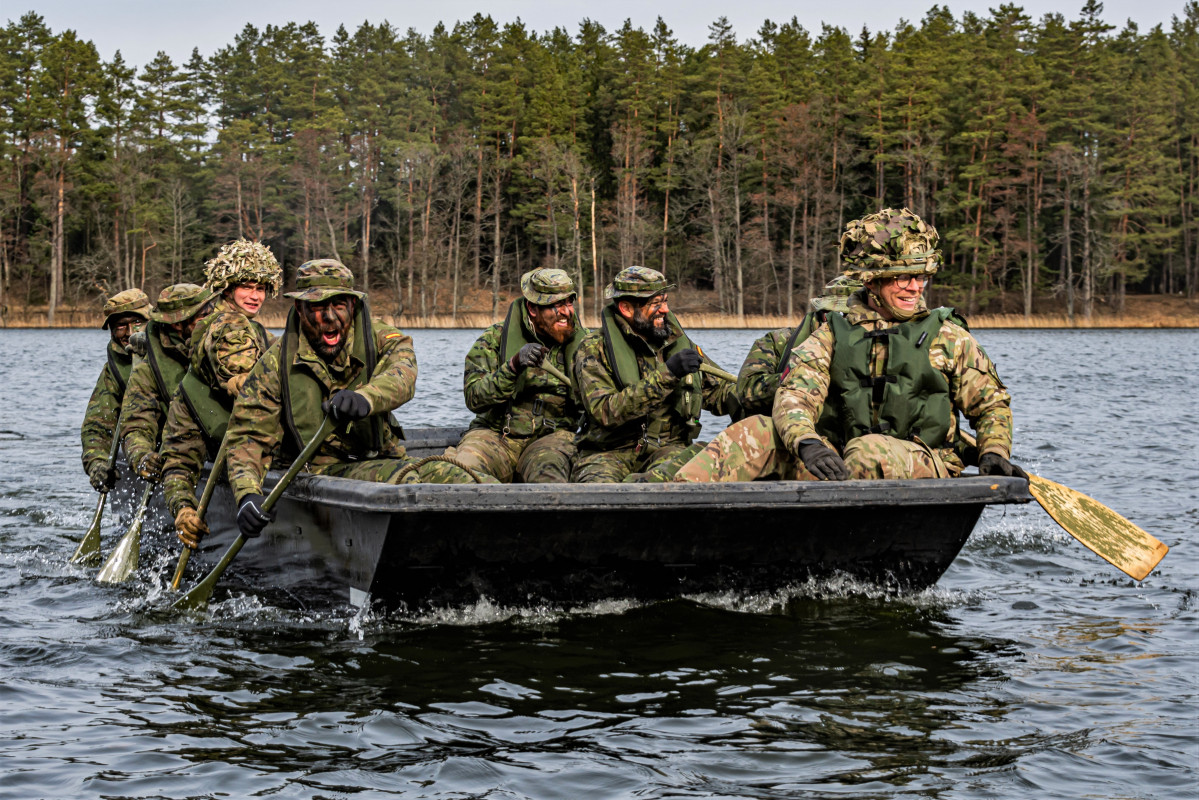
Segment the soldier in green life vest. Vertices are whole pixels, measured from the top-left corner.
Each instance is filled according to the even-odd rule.
[[[282,336],[260,358],[243,385],[229,422],[227,466],[230,485],[237,502],[239,530],[247,537],[257,537],[274,516],[263,512],[262,480],[270,467],[287,465],[316,434],[327,412],[337,426],[306,466],[310,473],[379,482],[474,482],[465,472],[440,461],[407,471],[416,461],[408,456],[390,422],[390,412],[412,398],[418,371],[411,338],[393,327],[370,318],[364,293],[354,290],[354,277],[348,268],[333,259],[320,259],[300,265],[296,280],[297,291],[284,295],[295,301]]]
[[[180,540],[194,549],[208,529],[196,511],[195,492],[204,463],[216,457],[237,394],[255,364],[275,338],[255,319],[267,296],[277,296],[283,273],[271,250],[263,244],[242,239],[226,245],[206,265],[206,285],[218,296],[213,312],[201,320],[192,333],[190,365],[169,407],[163,438],[163,484],[165,501],[174,518]]]
[[[582,411],[571,388],[542,367],[547,362],[566,375],[586,332],[575,312],[576,287],[566,271],[541,267],[521,277],[521,296],[512,302],[504,322],[488,327],[469,350],[465,361],[464,392],[467,407],[477,415],[457,446],[445,452],[470,469],[490,475],[502,482],[563,483],[569,481],[575,449],[574,437]]]
[[[886,209],[849,223],[839,245],[845,273],[862,281],[865,287],[850,297],[846,314],[833,314],[793,352],[774,403],[772,417],[754,416],[731,426],[674,476],[677,481],[746,481],[765,477],[831,480],[882,478],[941,478],[959,475],[964,466],[957,449],[960,411],[976,430],[981,475],[1025,475],[1010,459],[1012,424],[1010,397],[990,359],[967,329],[965,321],[951,308],[926,309],[923,298],[925,287],[941,261],[937,232],[909,210]]]
[[[162,458],[158,449],[170,402],[189,364],[191,334],[199,320],[207,314],[212,302],[212,292],[205,287],[189,283],[170,285],[161,292],[147,327],[145,339],[146,356],[136,363],[130,377],[120,417],[120,434],[127,461],[142,479],[157,481],[161,478]]]
[[[605,299],[610,301],[602,311],[600,329],[587,335],[573,362],[575,385],[586,412],[585,427],[576,439],[578,451],[571,479],[577,482],[620,482],[626,480],[669,480],[667,465],[680,463],[680,452],[688,448],[700,431],[699,419],[702,408],[719,415],[728,414],[733,400],[733,384],[700,372],[700,364],[707,361],[668,308],[668,284],[661,272],[638,266],[624,268],[605,289]]]
[[[146,294],[138,289],[129,289],[113,295],[103,304],[104,322],[101,328],[109,330],[110,340],[107,347],[107,361],[99,376],[88,404],[81,430],[83,468],[96,492],[113,487],[116,479],[115,467],[109,463],[112,439],[116,432],[121,406],[133,366],[133,355],[127,350],[130,335],[149,320],[150,302]]]
[[[755,341],[738,374],[736,392],[743,416],[771,413],[775,395],[791,352],[824,321],[830,311],[846,312],[849,295],[862,287],[861,282],[844,276],[838,276],[827,284],[822,295],[810,299],[810,310],[797,326],[771,331]]]

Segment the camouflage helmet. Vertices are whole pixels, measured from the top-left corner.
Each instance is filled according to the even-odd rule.
[[[364,298],[365,294],[354,289],[354,277],[352,272],[340,262],[334,259],[317,259],[306,262],[299,267],[296,274],[296,291],[283,295],[294,300],[309,302],[322,302],[338,295],[352,295],[358,298]]]
[[[148,297],[142,290],[134,288],[119,292],[108,298],[103,307],[104,321],[102,325],[102,329],[108,329],[114,317],[125,315],[136,315],[144,321],[150,319],[150,302]]]
[[[612,282],[605,287],[604,294],[605,300],[614,301],[623,297],[631,297],[647,299],[675,287],[669,283],[662,273],[652,269],[640,266],[630,266],[621,270]]]
[[[864,286],[861,281],[842,275],[834,278],[824,287],[822,294],[811,298],[809,304],[812,311],[836,311],[844,313],[848,310],[848,297]]]
[[[180,283],[171,285],[163,289],[158,298],[155,309],[149,316],[156,322],[170,324],[184,322],[202,310],[213,296],[212,291],[206,287],[190,283]]]
[[[232,286],[252,282],[268,286],[271,296],[277,296],[282,280],[281,267],[268,246],[244,239],[239,239],[221,247],[216,256],[205,264],[206,283],[214,293],[219,293]]]
[[[888,208],[848,223],[840,241],[840,257],[846,276],[856,278],[865,283],[880,277],[892,277],[902,275],[933,275],[941,262],[941,254],[937,247],[939,240],[936,230],[907,208],[899,210]]]
[[[550,306],[576,295],[575,284],[566,271],[552,268],[539,268],[526,273],[521,278],[520,285],[522,294],[527,301],[537,306]]]

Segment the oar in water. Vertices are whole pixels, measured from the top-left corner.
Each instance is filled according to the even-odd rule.
[[[151,495],[157,486],[157,482],[148,482],[142,496],[132,524],[97,575],[96,580],[101,583],[119,583],[127,580],[137,566],[140,553],[140,541],[143,524]]]
[[[228,448],[228,439],[226,435],[222,441],[215,458],[199,502],[196,512],[199,519],[203,521],[219,476],[225,464]],[[172,580],[171,587],[172,591],[178,591],[180,583],[193,549],[185,545],[180,554],[176,570]]]
[[[198,610],[206,606],[220,577],[246,542],[246,537],[241,533],[230,546],[217,564],[207,576],[185,595],[174,602],[170,608],[180,610]],[[261,511],[269,512],[298,473],[310,459],[335,426],[332,419],[327,415],[316,434],[295,459],[287,471],[277,483],[263,503]]]
[[[102,518],[109,490],[106,486],[100,491],[96,509],[90,525],[80,542],[70,561],[74,563],[92,566],[100,559],[101,549],[101,538],[100,534]],[[119,427],[114,431],[108,459],[109,470],[113,468],[120,442]]]

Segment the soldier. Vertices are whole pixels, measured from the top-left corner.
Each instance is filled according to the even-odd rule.
[[[467,353],[463,388],[467,407],[477,414],[458,446],[445,451],[461,464],[506,483],[518,479],[526,483],[566,483],[569,479],[575,450],[574,437],[581,411],[572,389],[541,367],[548,361],[565,375],[587,331],[580,323],[574,309],[576,293],[573,281],[564,270],[543,268],[526,273],[521,279],[522,296],[512,302],[505,321],[488,327]]]
[[[126,458],[137,474],[144,479],[156,481],[161,477],[162,459],[159,453],[159,444],[170,401],[188,367],[191,335],[199,319],[206,314],[211,304],[212,292],[204,287],[189,283],[180,283],[163,288],[148,326],[145,338],[146,356],[135,365],[131,374],[120,418],[121,436]]]
[[[190,365],[169,408],[163,438],[164,463],[163,474],[164,495],[182,541],[194,549],[208,529],[196,511],[195,490],[205,461],[215,458],[239,389],[260,356],[275,339],[255,318],[268,294],[276,297],[282,280],[281,268],[270,249],[263,244],[242,239],[224,246],[206,265],[206,286],[219,295],[213,312],[200,321],[192,334]]]
[[[227,467],[230,485],[238,504],[238,527],[246,537],[257,537],[272,517],[263,512],[262,480],[270,466],[290,462],[314,436],[327,412],[337,425],[306,467],[310,473],[381,482],[419,481],[464,482],[471,480],[465,473],[433,469],[405,470],[416,462],[408,456],[390,422],[390,412],[413,397],[418,370],[410,336],[369,316],[364,293],[353,290],[354,277],[348,268],[332,258],[305,262],[297,272],[297,291],[284,295],[296,301],[282,336],[260,358],[243,385],[228,426]]]
[[[957,476],[965,466],[954,445],[958,442],[958,412],[963,412],[977,432],[980,474],[1025,476],[1022,470],[1009,462],[1012,426],[1009,395],[989,358],[952,307],[927,310],[922,296],[930,276],[936,272],[941,259],[937,231],[909,210],[887,209],[849,223],[839,243],[846,274],[863,280],[864,287],[850,297],[846,314],[833,314],[793,352],[773,406],[773,418],[755,415],[731,426],[674,476],[677,481],[741,481],[765,477],[835,480],[851,478],[924,478]]]
[[[668,307],[668,285],[662,273],[638,265],[623,269],[605,289],[605,298],[611,302],[602,310],[600,330],[586,336],[573,363],[576,387],[586,410],[586,426],[576,439],[579,451],[571,479],[580,482],[619,482],[625,479],[668,480],[668,464],[681,464],[680,451],[686,450],[699,432],[701,408],[716,414],[727,414],[733,399],[733,384],[699,372],[706,359],[683,330]]]
[[[862,287],[861,282],[839,275],[825,286],[823,295],[811,298],[809,311],[798,326],[771,331],[755,341],[739,372],[736,390],[742,416],[771,413],[775,395],[791,352],[801,343],[823,322],[830,311],[846,312],[849,294]]]
[[[101,328],[109,330],[110,338],[107,348],[107,362],[100,374],[90,399],[81,429],[83,467],[95,491],[113,488],[116,478],[115,467],[108,462],[113,439],[115,435],[122,403],[133,366],[133,356],[128,350],[130,335],[148,321],[150,308],[149,297],[139,289],[129,289],[113,295],[103,306],[104,322]]]

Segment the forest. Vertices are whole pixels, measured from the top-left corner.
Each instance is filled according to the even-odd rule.
[[[1031,315],[1050,309],[1085,320],[1103,306],[1120,311],[1127,293],[1195,296],[1199,280],[1199,2],[1189,0],[1167,26],[1118,28],[1104,22],[1102,3],[1087,0],[1074,20],[1053,13],[1036,20],[1015,4],[957,17],[941,5],[888,31],[766,21],[746,38],[717,18],[703,46],[681,44],[661,17],[650,31],[627,24],[613,31],[584,18],[575,30],[536,31],[522,21],[500,25],[484,14],[424,34],[383,21],[325,35],[310,21],[243,28],[226,47],[176,63],[163,51],[147,65],[128,65],[118,51],[107,60],[72,30],[53,32],[35,12],[7,22],[0,36],[0,313],[37,305],[49,310],[98,306],[102,294],[202,278],[203,264],[221,244],[241,236],[269,244],[289,276],[307,258],[337,257],[395,314],[459,316],[465,297],[484,297],[493,314],[525,270],[557,266],[575,274],[584,308],[596,309],[602,287],[623,265],[642,264],[663,271],[675,283],[711,292],[715,312],[736,316],[803,312],[808,295],[839,272],[836,243],[846,221],[886,206],[908,206],[938,228],[945,262],[936,284],[963,310]]]

